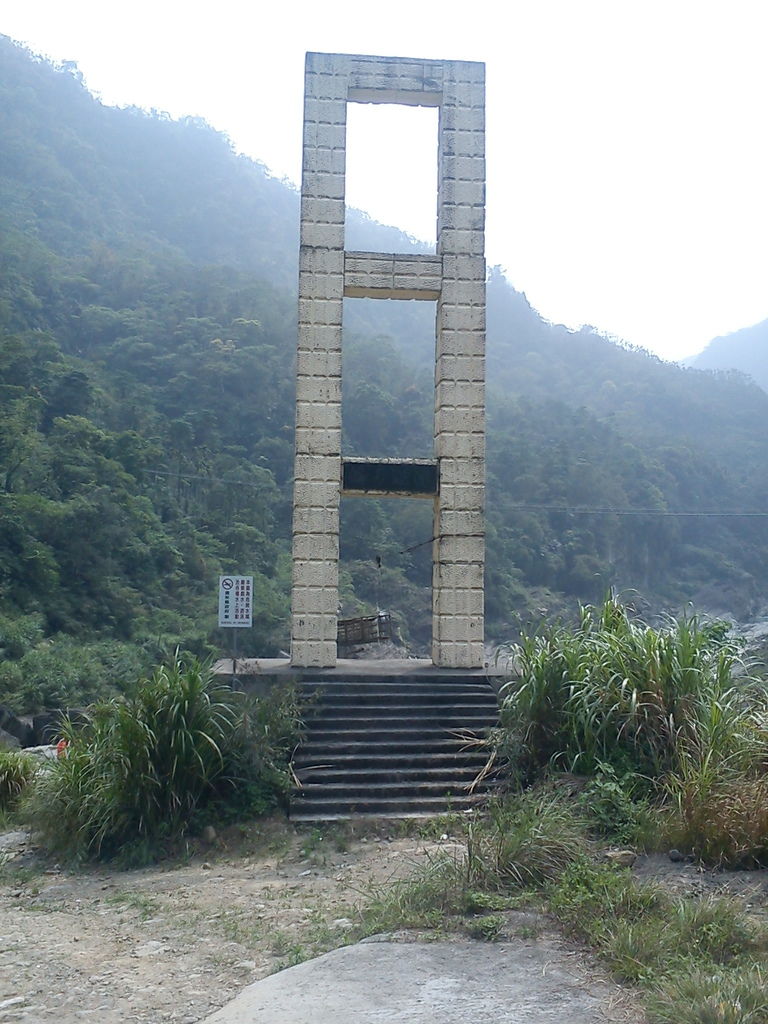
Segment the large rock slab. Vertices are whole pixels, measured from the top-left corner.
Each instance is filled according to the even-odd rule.
[[[341,948],[252,984],[230,1003],[205,1020],[204,1024],[342,1024],[483,1024],[592,1024],[616,1020],[616,989],[591,974],[575,956],[549,942],[490,944],[474,940],[445,943],[368,942]]]
[[[8,734],[15,739],[16,743],[11,743],[12,746],[28,746],[34,743],[34,733],[32,727],[20,717],[15,714],[11,709],[4,705],[0,705],[0,729],[3,733]]]

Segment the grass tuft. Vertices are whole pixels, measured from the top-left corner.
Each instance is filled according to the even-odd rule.
[[[648,999],[648,1011],[650,1024],[764,1024],[768,1019],[768,975],[763,967],[754,966],[748,969],[727,969],[710,973],[702,971],[679,975],[654,991]]]
[[[491,802],[486,816],[468,825],[464,869],[468,885],[472,888],[502,891],[520,887],[538,887],[558,877],[574,859],[586,850],[584,821],[554,794],[544,789],[529,791],[517,797]]]
[[[685,757],[678,772],[671,774],[667,783],[672,800],[666,816],[666,835],[670,846],[694,852],[700,861],[720,867],[753,868],[768,864],[768,777],[754,772],[744,773],[726,765],[713,772],[704,760]]]
[[[14,810],[28,785],[32,782],[37,770],[38,762],[31,756],[19,751],[0,751],[0,811],[7,812]]]

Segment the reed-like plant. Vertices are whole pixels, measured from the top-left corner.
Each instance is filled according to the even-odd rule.
[[[692,616],[657,629],[631,619],[626,608],[611,594],[601,606],[581,608],[580,624],[573,630],[557,625],[525,638],[514,649],[514,659],[521,669],[520,679],[508,683],[502,711],[502,727],[521,732],[525,754],[533,768],[550,762],[574,771],[591,772],[602,762],[657,778],[673,767],[680,738],[694,738],[702,717],[700,703],[713,700],[727,706],[735,693],[732,682],[734,652],[726,645],[713,643],[709,632]]]
[[[692,709],[690,727],[678,737],[675,762],[664,781],[665,794],[669,798],[666,810],[667,835],[670,845],[693,852],[704,862],[721,866],[752,867],[768,863],[768,724],[766,717],[768,694],[763,684],[748,682],[717,691],[710,688],[704,691]]]
[[[763,770],[739,771],[731,767],[721,766],[714,772],[710,764],[685,756],[678,769],[667,778],[667,788],[671,798],[665,813],[665,834],[669,845],[695,854],[702,862],[720,867],[753,868],[768,865],[768,779]]]
[[[523,768],[530,775],[548,765],[598,776],[612,770],[622,779],[642,778],[665,805],[665,819],[668,843],[691,852],[706,862],[744,866],[768,863],[768,698],[765,686],[744,675],[734,677],[736,653],[721,633],[690,616],[656,629],[634,619],[612,595],[599,607],[584,607],[576,629],[555,626],[528,637],[514,648],[514,660],[520,667],[520,678],[507,685],[499,732],[492,737],[497,752],[519,750]]]
[[[66,728],[67,753],[49,767],[30,806],[32,817],[48,846],[63,853],[83,857],[97,857],[135,850],[149,855],[163,840],[177,838],[187,831],[202,807],[214,807],[216,813],[235,798],[241,812],[247,815],[249,798],[260,795],[259,813],[268,802],[263,793],[275,788],[277,763],[284,754],[283,746],[261,731],[259,752],[248,748],[257,738],[246,723],[244,696],[217,682],[208,668],[195,659],[184,661],[176,657],[171,664],[157,669],[151,677],[140,682],[130,700],[114,700],[95,706],[87,728]],[[273,712],[274,729],[279,732],[280,710]]]

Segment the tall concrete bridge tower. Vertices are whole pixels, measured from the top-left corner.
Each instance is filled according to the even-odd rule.
[[[432,661],[440,668],[478,668],[484,661],[485,301],[485,154],[484,65],[470,62],[309,53],[306,60],[300,251],[294,503],[291,663],[297,667],[333,667],[336,663],[340,499],[343,494],[422,497],[434,503],[432,602]],[[342,325],[344,296],[429,301],[436,303],[434,458],[373,460],[342,456]],[[426,255],[345,251],[345,188],[347,103],[398,103],[439,109],[437,235],[436,254]]]

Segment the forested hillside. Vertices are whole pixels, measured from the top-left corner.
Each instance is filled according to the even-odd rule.
[[[86,91],[74,67],[56,68],[0,37],[0,658],[0,699],[26,707],[86,696],[175,644],[200,652],[219,650],[228,640],[215,628],[215,580],[220,570],[253,573],[257,614],[243,653],[275,654],[287,644],[298,201],[296,192],[232,150],[226,138],[201,122],[103,106]],[[768,395],[739,375],[701,373],[616,345],[589,329],[576,333],[545,323],[495,268],[488,286],[489,450],[487,608],[489,637],[505,638],[519,615],[599,596],[609,586],[636,588],[659,609],[699,598],[744,614],[765,596],[768,538],[760,518],[666,515],[768,508]],[[350,454],[425,455],[431,444],[433,312],[429,304],[349,300],[345,316],[344,445]],[[417,651],[429,634],[429,503],[347,500],[343,504],[343,598],[345,614],[380,604],[395,612],[404,639]],[[416,245],[404,235],[350,212],[348,245],[391,252]]]
[[[758,385],[768,392],[768,319],[755,325],[747,327],[727,335],[713,339],[701,353],[689,360],[690,365],[700,369],[737,370],[752,377]]]

